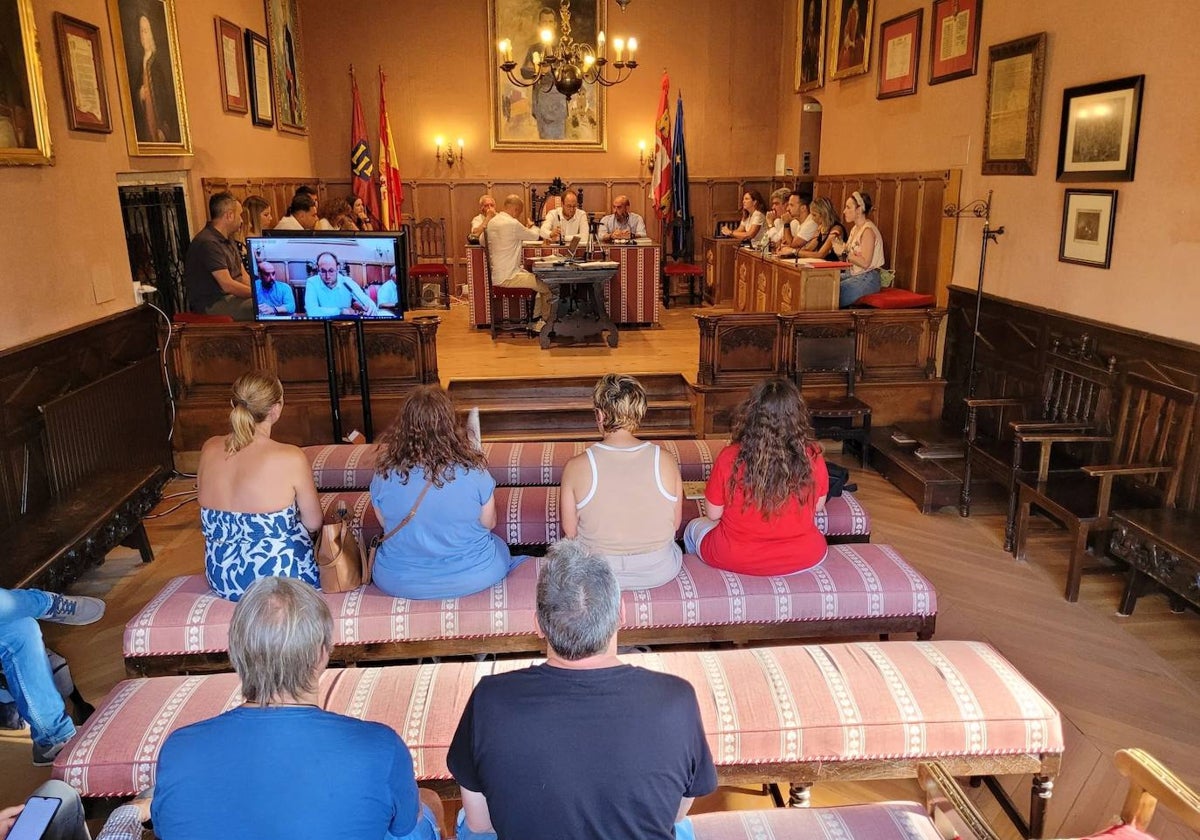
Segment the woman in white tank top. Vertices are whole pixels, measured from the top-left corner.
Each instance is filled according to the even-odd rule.
[[[673,456],[652,443],[640,440],[634,435],[646,411],[646,392],[633,376],[609,373],[598,382],[593,393],[597,422],[604,439],[572,459],[565,465],[560,493],[562,527],[565,537],[577,538],[611,564],[622,589],[646,589],[664,584],[678,576],[683,554],[674,538],[682,518],[682,483],[678,466]]]

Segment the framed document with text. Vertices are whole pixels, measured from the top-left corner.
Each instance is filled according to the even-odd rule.
[[[984,134],[982,175],[1031,175],[1036,174],[1046,50],[1046,32],[992,46],[989,51],[988,87]]]
[[[248,73],[249,99],[252,121],[255,125],[270,127],[274,125],[274,99],[272,69],[268,40],[263,36],[246,28],[245,33],[245,47]]]
[[[916,91],[923,18],[923,10],[919,8],[907,14],[887,21],[880,28],[877,100],[910,95]]]
[[[932,8],[930,43],[930,69],[929,84],[933,85],[975,75],[980,45],[981,19],[983,0],[934,0]]]
[[[55,35],[63,81],[69,127],[73,130],[110,133],[112,126],[106,87],[99,27],[58,12],[54,12]]]

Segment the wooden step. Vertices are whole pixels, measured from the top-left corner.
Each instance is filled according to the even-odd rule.
[[[919,440],[921,444],[898,444],[892,438],[895,427],[872,428],[870,439],[869,464],[916,503],[921,513],[930,514],[948,506],[957,508],[961,495],[964,458],[936,459],[924,459],[917,456],[917,450],[923,446],[951,445],[955,436],[954,430],[938,425],[900,424],[900,428],[910,436]],[[986,479],[972,478],[973,509],[979,502],[993,506],[997,500],[996,485]]]

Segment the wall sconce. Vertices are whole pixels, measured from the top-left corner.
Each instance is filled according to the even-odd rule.
[[[639,150],[639,173],[644,169],[648,170],[650,176],[653,176],[656,164],[654,155],[647,156],[647,143],[642,139],[638,144]]]
[[[465,147],[464,138],[457,138],[457,150],[453,147],[446,144],[442,136],[438,136],[435,140],[435,160],[439,163],[444,162],[446,166],[452,169],[457,165],[462,166],[465,161]]]

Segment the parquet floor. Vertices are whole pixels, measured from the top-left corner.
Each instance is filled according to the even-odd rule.
[[[1200,614],[1170,614],[1163,597],[1144,597],[1132,618],[1114,614],[1123,579],[1115,575],[1085,576],[1080,603],[1068,605],[1061,596],[1066,567],[1066,541],[1049,524],[1038,522],[1030,544],[1030,563],[1017,565],[1001,548],[1002,514],[985,506],[967,520],[948,508],[933,516],[921,516],[907,498],[876,474],[863,472],[852,459],[845,459],[873,521],[873,540],[897,546],[939,589],[938,639],[982,639],[992,643],[1056,704],[1064,717],[1068,747],[1047,816],[1050,836],[1077,836],[1110,824],[1121,805],[1125,785],[1110,764],[1113,751],[1126,745],[1147,748],[1196,788],[1200,782]],[[47,640],[68,657],[84,695],[96,702],[123,677],[121,638],[124,624],[171,576],[201,571],[203,551],[194,504],[147,523],[157,560],[143,567],[132,550],[120,549],[76,585],[76,592],[105,596],[110,606],[104,621],[87,629],[46,626]],[[578,373],[677,371],[694,378],[697,358],[696,330],[690,310],[667,310],[663,328],[625,331],[619,349],[587,348],[539,351],[532,342],[508,338],[493,345],[486,332],[467,332],[463,309],[450,311],[438,338],[441,378]],[[27,735],[0,732],[0,805],[22,800],[49,771],[30,767]],[[916,786],[908,781],[817,785],[812,801],[822,804],[917,797]],[[768,807],[768,800],[751,792],[721,791],[698,804],[698,808]],[[984,790],[970,791],[994,825],[1008,836],[1016,837]],[[1152,828],[1162,840],[1195,836],[1162,814]],[[1023,811],[1027,807],[1028,779],[1005,780]],[[166,492],[187,490],[189,480],[173,481]],[[158,509],[165,512],[177,501],[169,498]]]

